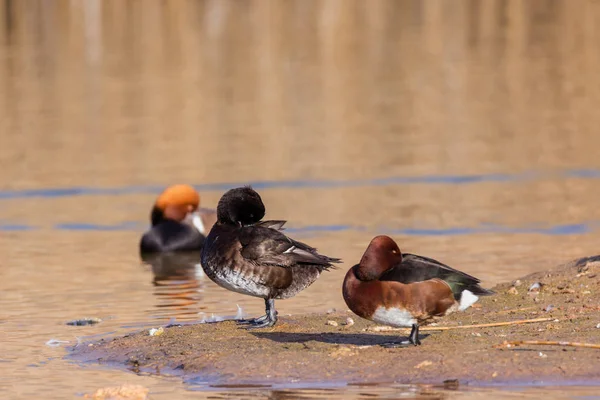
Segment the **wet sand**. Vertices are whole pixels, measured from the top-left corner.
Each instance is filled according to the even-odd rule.
[[[462,313],[456,313],[442,320],[438,327],[502,322],[543,318],[542,322],[515,325],[430,331],[422,329],[422,345],[397,348],[383,348],[380,344],[405,339],[408,332],[403,330],[385,331],[345,310],[324,314],[281,316],[278,324],[272,328],[249,331],[238,327],[234,321],[169,327],[160,336],[149,336],[147,330],[113,339],[81,344],[73,348],[70,357],[76,360],[124,368],[137,372],[200,377],[216,385],[273,383],[352,382],[445,383],[449,385],[471,383],[514,383],[600,381],[600,349],[529,345],[507,347],[502,343],[515,340],[558,341],[600,343],[600,256],[577,260],[546,271],[535,273],[495,287],[496,295],[484,298],[472,308]],[[539,291],[529,289],[536,281],[542,285]],[[352,325],[343,325],[349,316],[356,322]],[[336,321],[338,326],[330,325],[329,321]]]

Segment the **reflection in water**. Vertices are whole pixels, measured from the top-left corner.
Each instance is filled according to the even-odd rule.
[[[142,254],[143,263],[151,265],[153,276],[154,294],[157,299],[156,309],[151,312],[158,318],[170,320],[174,318],[178,321],[198,320],[198,313],[206,306],[201,306],[204,273],[200,264],[200,252],[181,253],[173,253]]]

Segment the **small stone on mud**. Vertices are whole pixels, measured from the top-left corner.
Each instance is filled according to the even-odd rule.
[[[336,311],[336,309],[334,308],[330,308],[332,309],[328,309],[326,313],[329,314],[335,313]]]
[[[518,279],[514,281],[513,280],[512,286],[517,287],[521,285],[523,283]]]
[[[543,284],[539,282],[535,282],[529,287],[528,292],[536,292],[540,291],[543,285]]]
[[[103,321],[99,318],[94,317],[92,318],[85,318],[69,321],[65,324],[72,326],[80,326],[93,325],[101,322]]]
[[[512,287],[511,288],[507,290],[507,294],[516,295],[518,295],[519,294],[517,289],[514,286]]]
[[[426,360],[422,362],[415,366],[415,369],[419,369],[425,367],[433,365],[433,362],[428,360]]]
[[[459,380],[457,379],[447,379],[449,380],[444,380],[443,383],[444,389],[449,390],[457,390],[459,387]]]
[[[346,321],[342,324],[346,326],[350,326],[354,325],[355,322],[354,321],[351,317],[347,317],[349,318],[346,318]]]
[[[338,326],[338,323],[337,322],[332,320],[328,320],[326,323],[326,325],[335,326],[333,327]]]
[[[164,328],[162,327],[158,327],[160,328],[153,328],[149,330],[149,336],[158,336],[164,333]]]
[[[146,400],[149,390],[141,385],[136,385],[127,384],[117,387],[110,387],[98,389],[92,396],[86,394],[84,398],[90,398],[96,400]]]
[[[597,329],[600,329],[600,324],[599,322],[596,326]]]

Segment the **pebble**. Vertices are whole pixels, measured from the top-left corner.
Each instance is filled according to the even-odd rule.
[[[101,322],[103,321],[99,318],[94,317],[92,318],[84,318],[70,321],[66,323],[67,325],[74,326],[78,326],[93,325]]]
[[[507,294],[516,295],[518,295],[518,291],[514,286],[512,287],[511,288],[507,290]]]
[[[149,335],[152,336],[158,336],[164,333],[164,328],[162,327],[157,328],[153,328],[149,330]]]
[[[516,280],[511,284],[515,287],[517,287],[521,285],[522,283],[521,281],[517,279],[518,280]]]
[[[599,322],[596,326],[597,329],[600,329],[600,324]]]
[[[346,320],[343,324],[343,325],[350,326],[354,325],[355,322],[354,321],[351,317],[347,317],[349,318],[346,318]]]
[[[541,289],[542,285],[540,282],[535,282],[529,287],[528,292],[539,291]]]
[[[419,369],[425,367],[433,365],[433,362],[428,360],[424,360],[426,361],[423,361],[414,367],[415,369]]]
[[[332,320],[328,320],[326,323],[326,325],[334,326],[338,326],[338,323],[337,322]]]

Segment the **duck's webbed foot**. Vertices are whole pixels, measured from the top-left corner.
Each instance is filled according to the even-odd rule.
[[[390,348],[407,347],[411,345],[418,346],[416,345],[421,345],[418,335],[419,331],[419,328],[417,324],[413,324],[411,332],[408,339],[403,341],[398,342],[384,343],[379,346],[386,348]]]
[[[266,309],[266,314],[260,317],[251,319],[243,320],[238,320],[238,324],[247,325],[247,329],[261,328],[270,327],[275,325],[277,321],[277,312],[274,306],[274,299],[265,299]]]
[[[237,320],[237,323],[241,325],[253,325],[261,323],[268,319],[268,317],[267,315],[263,315],[263,316],[255,318],[247,319],[243,319]]]

